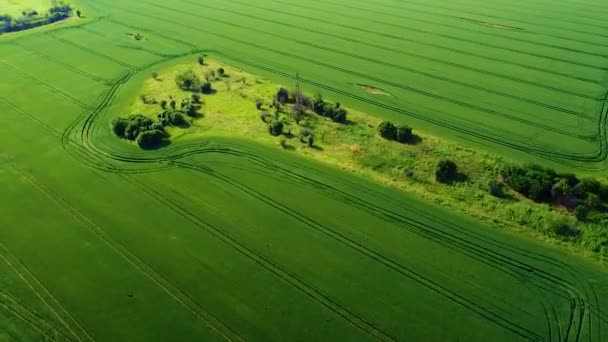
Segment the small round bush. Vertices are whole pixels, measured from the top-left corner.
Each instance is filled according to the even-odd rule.
[[[449,160],[443,160],[438,163],[435,172],[435,176],[437,181],[443,183],[450,183],[456,180],[458,174],[457,165],[453,161]]]
[[[378,131],[381,137],[388,140],[395,140],[397,132],[397,128],[393,123],[388,121],[383,121],[378,127]]]
[[[282,134],[284,125],[283,122],[282,122],[278,120],[274,120],[268,125],[269,131],[269,133],[274,136],[277,136]]]
[[[212,84],[209,82],[205,82],[201,87],[201,92],[204,94],[211,94],[213,91]]]

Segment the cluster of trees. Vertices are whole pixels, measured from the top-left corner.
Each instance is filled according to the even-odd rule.
[[[147,117],[140,114],[130,116],[126,118],[117,118],[112,121],[112,129],[115,135],[121,138],[137,142],[140,147],[144,149],[152,148],[161,144],[167,135],[165,128],[169,126],[173,126],[184,127],[189,125],[189,121],[187,120],[187,116],[194,116],[199,107],[190,100],[186,100],[182,101],[182,110],[175,109],[175,100],[170,101],[173,105],[172,108],[165,108],[167,101],[163,100],[160,105],[164,104],[163,111],[157,115],[157,120],[155,121]]]
[[[414,136],[412,132],[412,128],[407,125],[400,125],[398,126],[393,123],[388,121],[383,121],[378,127],[378,131],[381,137],[385,139],[390,140],[397,141],[401,143],[407,143],[412,142]]]
[[[536,165],[528,165],[526,166],[511,166],[505,167],[502,171],[502,177],[505,183],[514,190],[528,198],[538,202],[558,204],[574,212],[579,219],[585,219],[590,212],[597,211],[601,211],[604,209],[603,202],[608,201],[608,187],[595,179],[591,178],[578,179],[574,174],[561,174],[551,169]]]
[[[306,112],[313,108],[313,103],[308,97],[303,94],[294,92],[290,92],[285,88],[280,88],[277,92],[270,107],[274,109],[274,115],[266,111],[262,111],[265,102],[261,99],[256,100],[255,104],[256,108],[261,111],[260,116],[261,120],[267,124],[268,130],[271,135],[276,136],[284,135],[289,138],[294,137],[290,128],[285,132],[286,127],[288,126],[286,119],[281,113],[288,113],[294,121],[299,125],[302,119],[306,116]],[[299,137],[301,142],[313,148],[315,142],[313,132],[309,129],[304,127],[300,131]],[[291,110],[286,112],[282,109],[291,104]],[[280,144],[285,148],[286,146],[286,141],[284,137]],[[344,113],[344,118],[347,116]]]
[[[63,20],[71,16],[73,12],[72,7],[62,2],[55,1],[49,11],[42,15],[34,10],[29,10],[23,11],[21,17],[15,18],[6,14],[0,14],[0,34],[3,33],[15,32],[30,29]],[[79,17],[81,11],[77,11]]]
[[[117,118],[112,121],[112,129],[115,135],[121,138],[131,140],[132,142],[134,139],[141,148],[151,148],[160,144],[163,140],[166,134],[163,125],[159,122],[155,122],[151,119],[142,115],[138,114],[136,115],[132,115],[126,118]]]
[[[332,104],[325,101],[319,93],[312,102],[312,110],[319,115],[330,118],[335,122],[340,123],[347,123],[347,111],[343,108],[339,102]]]
[[[181,73],[176,76],[175,81],[178,87],[183,90],[195,92],[200,92],[204,94],[210,94],[214,92],[211,82],[207,81],[203,83],[198,76],[191,70],[186,71]]]

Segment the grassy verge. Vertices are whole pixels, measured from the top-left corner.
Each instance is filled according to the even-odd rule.
[[[415,195],[506,229],[515,230],[564,246],[576,253],[597,256],[601,259],[608,257],[608,230],[603,222],[579,222],[571,212],[554,205],[534,202],[507,188],[497,197],[491,193],[489,185],[500,180],[500,171],[509,161],[502,158],[416,131],[416,143],[404,144],[380,138],[377,129],[382,120],[368,114],[348,108],[348,122],[341,124],[308,111],[298,125],[291,114],[291,106],[284,106],[276,115],[284,124],[282,136],[271,136],[268,126],[260,117],[260,113],[266,111],[275,118],[276,108],[272,102],[280,86],[234,67],[205,58],[205,64],[187,63],[161,70],[143,83],[140,95],[121,116],[141,114],[154,119],[162,110],[159,104],[162,100],[179,102],[191,98],[192,92],[179,89],[175,81],[177,76],[187,70],[193,70],[203,83],[207,77],[211,82],[214,90],[212,94],[202,96],[202,106],[197,117],[190,120],[188,127],[166,127],[171,140],[186,140],[204,137],[246,137],[259,143],[285,149],[287,153],[297,153]],[[450,185],[435,181],[435,170],[439,160],[449,159],[455,162],[464,178],[460,181]],[[315,137],[313,147],[301,141],[300,132],[304,129],[312,131]],[[578,233],[565,236],[558,234],[563,225],[573,229]],[[223,77],[216,71],[221,68],[225,71]],[[256,108],[261,99],[261,109]]]

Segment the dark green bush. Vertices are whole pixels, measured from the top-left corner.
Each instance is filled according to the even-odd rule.
[[[381,137],[388,140],[395,140],[396,138],[397,132],[397,128],[393,123],[388,121],[383,121],[378,127],[378,131]]]
[[[211,83],[209,82],[205,82],[201,87],[200,89],[203,94],[209,94],[213,93],[213,88]]]
[[[347,119],[347,111],[343,108],[339,107],[335,107],[330,110],[329,109],[327,114],[334,122],[341,123],[346,123]]]
[[[157,146],[163,141],[165,134],[162,130],[154,129],[153,130],[149,130],[141,132],[137,137],[137,143],[141,148],[146,149],[152,148]]]
[[[508,185],[516,191],[533,200],[540,202],[547,202],[552,200],[552,191],[555,184],[560,180],[557,175],[553,170],[543,168],[536,165],[530,165],[525,167],[511,166],[505,167],[502,171],[503,178]]]
[[[124,138],[131,140],[135,140],[140,133],[144,131],[149,130],[153,123],[152,120],[142,115],[132,115],[127,120],[127,124],[124,131]]]
[[[395,140],[402,143],[407,143],[412,141],[413,136],[412,132],[412,128],[407,125],[402,125],[397,127],[396,131]]]
[[[441,160],[438,164],[435,171],[435,176],[436,180],[442,183],[449,183],[453,182],[457,179],[458,175],[457,165],[453,161],[449,160]]]
[[[289,92],[286,88],[282,88],[282,86],[278,91],[276,95],[277,100],[282,104],[285,104],[289,102]]]
[[[128,120],[123,118],[115,118],[111,123],[114,134],[121,138],[125,138],[125,131],[128,124]]]
[[[277,136],[282,134],[284,125],[282,121],[278,120],[274,120],[268,125],[269,131],[269,133],[274,136]]]

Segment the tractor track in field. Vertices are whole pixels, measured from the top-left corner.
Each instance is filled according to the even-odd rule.
[[[500,50],[516,53],[553,61],[590,68],[593,69],[607,71],[608,67],[606,67],[590,64],[582,63],[575,61],[536,53],[502,46],[489,43],[485,43],[446,34],[443,34],[425,30],[412,28],[400,25],[388,23],[384,21],[376,21],[368,18],[367,21],[374,22],[384,25],[395,27],[410,31],[444,38],[452,40],[459,41]],[[358,31],[371,33],[399,40],[403,40],[402,36],[395,35],[376,31],[363,29],[360,27],[335,23],[331,23],[334,25],[354,29]],[[320,22],[326,22],[326,21],[318,18],[302,15],[298,15],[298,17]],[[311,8],[300,4],[295,5],[290,2],[290,6],[306,8],[312,9]],[[341,18],[348,15],[341,13]],[[154,4],[147,1],[144,1],[149,4]],[[176,11],[175,9],[171,9],[172,11]],[[323,11],[327,13],[331,11]],[[336,14],[338,12],[332,12]]]
[[[93,108],[68,94],[53,86],[22,71],[18,69],[13,67],[6,63],[0,60],[0,66],[4,67],[14,73],[19,75],[24,78],[30,80],[35,83],[45,88],[51,92],[55,94],[84,109],[91,109]]]
[[[309,58],[260,45],[224,35],[220,35],[223,38],[281,55],[311,63],[382,84],[398,88],[425,96],[440,100],[493,115],[504,117],[512,120],[526,123],[527,125],[536,126],[545,130],[554,131],[561,134],[570,135],[572,133],[559,130],[528,120],[523,119],[513,114],[500,112],[496,110],[475,105],[419,89],[405,84],[389,81],[385,79],[364,74]],[[491,94],[513,99],[567,114],[589,119],[589,116],[583,113],[544,103],[499,91],[460,81],[451,79],[421,71],[408,67],[394,64],[328,47],[308,42],[266,31],[252,28],[248,29],[288,41],[293,42],[319,50],[323,50],[376,64],[417,74],[426,77],[458,85],[466,88],[478,90]],[[216,19],[209,17],[204,18],[215,21],[228,25],[247,29],[246,26],[236,24],[233,22]],[[208,34],[219,36],[219,34],[207,31]],[[189,12],[177,10],[187,16]],[[155,7],[167,8],[165,6],[159,5],[155,5]],[[251,17],[244,14],[239,14],[246,17]],[[588,137],[581,137],[582,140]]]
[[[538,22],[522,21],[524,20],[510,18],[472,11],[461,10],[463,8],[455,8],[433,5],[429,5],[429,3],[421,4],[415,1],[401,0],[399,4],[410,4],[410,6],[390,6],[390,8],[403,11],[411,9],[411,6],[418,6],[427,9],[435,8],[435,9],[451,11],[459,11],[459,12],[483,17],[509,21],[530,25],[538,26]],[[572,29],[573,28],[565,28],[560,26],[543,24],[543,27],[582,34],[586,36],[596,36],[603,39],[608,38],[608,34],[602,34],[595,32]],[[425,12],[433,15],[437,15],[437,12],[427,11]],[[608,27],[602,26],[607,29]],[[419,10],[417,11],[421,12],[423,11]]]
[[[554,70],[536,67],[525,64],[519,63],[504,59],[477,54],[470,51],[461,50],[448,47],[444,45],[434,44],[427,41],[416,40],[401,36],[388,35],[382,32],[366,30],[356,26],[344,25],[316,18],[301,15],[298,17],[307,19],[314,22],[316,21],[343,28],[346,28],[362,32],[386,37],[397,40],[411,42],[461,54],[468,55],[492,61],[494,61],[527,69],[555,75],[593,84],[598,84],[597,80],[590,79],[569,74],[561,73]],[[147,14],[134,13],[134,14],[155,19],[156,20],[167,21],[166,18],[161,17],[147,13]],[[288,12],[282,12],[276,9],[272,9],[273,12],[288,14]],[[258,6],[250,5],[248,6],[259,8],[264,8]],[[167,22],[174,23],[173,21],[169,21]],[[200,28],[196,28],[197,32]],[[373,42],[365,44],[373,44]]]
[[[100,78],[77,68],[60,60],[21,44],[14,42],[14,45],[19,47],[41,58],[52,62],[65,68],[70,70],[75,73],[92,80],[110,87],[113,83],[112,80]]]
[[[465,82],[422,71],[417,69],[388,62],[343,51],[312,43],[270,33],[266,31],[259,31],[265,34],[277,36],[279,38],[317,49],[326,51],[346,56],[384,66],[408,72],[429,78],[477,90],[527,103],[568,114],[589,119],[589,116],[583,113],[523,97]],[[305,28],[290,24],[270,19],[262,18],[234,11],[214,7],[206,3],[204,8],[211,8],[249,18],[274,23],[283,26],[296,28],[304,31],[313,32],[327,36],[335,37],[339,39],[352,41],[367,45],[374,45],[353,39],[332,35],[318,31],[313,28]],[[602,100],[592,96],[565,91],[557,88],[543,86],[537,83],[510,78],[518,82],[530,84],[538,87],[561,92],[566,94],[597,101]],[[436,60],[448,65],[457,65],[457,64],[439,60],[437,59],[429,58],[429,60]],[[379,48],[389,51],[394,49],[379,46]],[[499,78],[510,79],[506,76],[500,75]],[[195,2],[184,0],[184,2],[195,4]],[[384,83],[387,81],[375,79],[379,82]],[[364,78],[371,78],[367,74]],[[485,75],[489,72],[483,72]],[[230,22],[222,22],[226,24]],[[480,70],[474,68],[469,69]]]
[[[343,4],[339,5],[334,2],[321,2],[324,4],[328,4],[365,12],[366,13],[372,13],[402,19],[401,23],[406,23],[411,21],[415,21],[425,23],[432,23],[433,25],[449,27],[449,28],[472,33],[522,42],[536,45],[595,57],[608,58],[608,55],[592,52],[546,43],[505,35],[498,34],[494,32],[488,32],[470,29],[460,26],[447,24],[403,15],[393,11],[389,13],[371,9],[366,9],[356,6]],[[455,36],[438,33],[431,31],[421,30],[400,24],[384,21],[370,19],[370,16],[353,16],[351,10],[345,13],[343,11],[341,16],[353,19],[357,21],[367,21],[372,23],[395,27],[400,29],[428,34],[432,34],[451,39],[460,39]],[[325,9],[321,10],[317,7],[303,6],[290,3],[290,5],[326,13],[337,14],[340,12]],[[452,19],[467,19],[461,17],[451,16],[446,16]],[[274,0],[279,3],[289,3],[285,1]],[[526,34],[526,30],[520,30],[519,33]],[[526,50],[517,50],[521,53]],[[491,45],[496,48],[499,45]]]
[[[504,64],[511,65],[527,69],[555,75],[593,84],[597,84],[598,81],[574,75],[557,72],[554,70],[536,67],[521,63],[514,62],[510,60],[488,56],[467,51],[448,47],[444,45],[434,44],[427,41],[417,40],[401,36],[389,35],[383,32],[365,29],[356,26],[341,24],[330,21],[308,16],[298,15],[299,18],[303,18],[313,22],[318,22],[337,27],[343,28],[387,38],[419,44],[451,52],[455,52],[460,54],[473,56],[491,61],[499,62]],[[271,11],[287,15],[293,15],[292,13],[269,8],[267,7],[253,5],[249,4],[248,6],[255,8]],[[369,44],[373,44],[373,42],[366,42],[365,45]]]
[[[71,315],[50,292],[27,268],[1,241],[0,243],[0,259],[6,263],[13,272],[23,281],[54,315],[77,341],[95,341]]]
[[[4,310],[6,312],[21,320],[37,332],[42,336],[50,341],[55,341],[59,335],[60,335],[68,341],[74,341],[73,337],[65,333],[47,321],[41,316],[28,308],[16,298],[0,290],[0,311]]]
[[[540,88],[557,92],[564,94],[597,101],[601,101],[601,98],[560,88],[554,87],[550,85],[544,84],[515,77],[510,75],[502,74],[478,68],[441,59],[423,55],[410,51],[406,51],[388,46],[361,40],[351,37],[329,33],[321,30],[318,30],[313,27],[305,27],[282,21],[257,16],[257,20],[263,21],[318,34],[323,36],[335,38],[340,40],[372,47],[382,50],[397,53],[404,56],[409,56],[428,61],[478,73]],[[241,5],[259,9],[270,10],[264,7],[252,5],[253,4],[236,1],[231,1],[231,3],[236,3]],[[273,12],[278,13],[287,14],[290,12],[285,12],[274,9]],[[209,8],[220,9],[206,3],[205,7]],[[223,11],[232,12],[224,8]],[[118,22],[115,20],[109,20],[113,22]],[[567,77],[561,74],[558,76]],[[253,16],[246,15],[248,18]]]
[[[164,277],[148,264],[115,239],[101,227],[96,224],[56,192],[38,180],[35,176],[20,169],[11,164],[12,169],[19,173],[25,180],[47,198],[61,208],[67,214],[85,227],[102,241],[112,250],[164,292],[170,297],[218,334],[228,341],[244,341],[241,337],[224,324],[186,293]],[[82,327],[66,312],[72,321],[83,331]],[[93,340],[92,337],[85,333],[89,340]],[[0,247],[7,249],[0,242]],[[123,178],[129,175],[122,175]],[[43,284],[38,281],[41,287]]]
[[[381,15],[418,22],[435,25],[472,33],[502,38],[515,41],[527,43],[579,53],[600,57],[608,57],[608,55],[591,52],[543,42],[517,37],[513,35],[507,35],[499,34],[494,31],[482,31],[471,29],[461,26],[448,24],[437,20],[437,21],[421,19],[413,16],[406,16],[402,14],[398,14],[394,11],[388,12],[380,11],[373,9],[359,7],[348,4],[341,4],[334,2],[330,2],[314,0],[314,2],[339,6],[352,9],[366,13],[375,13]],[[516,33],[525,36],[530,36],[534,34],[580,43],[597,46],[608,47],[608,44],[580,40],[552,34],[532,32],[528,30],[521,30]],[[434,14],[436,16],[447,17],[453,20],[459,19],[454,16]],[[378,4],[377,2],[371,1],[367,1],[368,4]],[[357,17],[358,20],[366,20],[366,17]],[[416,10],[411,10],[407,13],[414,12],[419,12]]]

